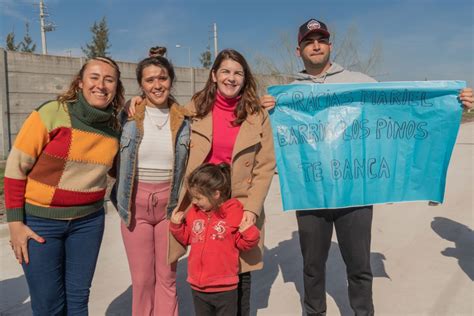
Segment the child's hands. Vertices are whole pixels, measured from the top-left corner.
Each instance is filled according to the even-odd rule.
[[[239,232],[243,232],[244,231],[253,225],[254,224],[250,221],[242,221],[239,226]]]
[[[239,231],[241,232],[245,231],[248,228],[256,223],[257,216],[252,212],[250,211],[245,210],[243,214],[243,216],[241,222],[239,226]]]
[[[185,216],[185,215],[183,211],[176,211],[176,210],[172,213],[170,221],[175,224],[179,224],[183,223]]]
[[[255,224],[257,219],[257,218],[256,214],[250,211],[244,210],[242,221],[242,222],[246,221],[251,223],[249,224]]]

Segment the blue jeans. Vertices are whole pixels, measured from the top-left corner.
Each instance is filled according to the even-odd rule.
[[[104,230],[104,208],[97,212],[78,219],[70,220],[56,220],[26,215],[25,222],[32,230],[45,239],[45,243],[41,244],[33,240],[28,241],[29,264],[23,263],[23,268],[30,292],[33,315],[69,315],[88,315],[88,304],[90,289]]]

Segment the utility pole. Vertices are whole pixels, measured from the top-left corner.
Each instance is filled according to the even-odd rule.
[[[40,10],[40,22],[41,32],[42,48],[42,52],[45,56],[47,53],[46,32],[50,32],[55,30],[56,26],[53,23],[45,21],[45,19],[48,15],[44,4],[44,0],[40,0],[39,8]]]
[[[214,60],[216,59],[218,52],[217,35],[217,24],[215,23],[213,23],[214,39]]]
[[[47,53],[46,39],[45,28],[45,23],[44,19],[45,17],[44,8],[44,4],[43,0],[40,0],[40,19],[41,33],[42,47],[42,51],[45,56]]]

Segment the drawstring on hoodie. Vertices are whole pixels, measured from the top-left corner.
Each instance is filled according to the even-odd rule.
[[[326,72],[324,72],[323,76],[319,77],[313,77],[312,80],[313,82],[318,83],[325,83],[326,78],[328,74],[327,70]]]

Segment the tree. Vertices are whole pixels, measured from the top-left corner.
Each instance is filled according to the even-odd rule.
[[[370,50],[365,57],[360,57],[360,47],[356,44],[360,43],[358,36],[358,30],[356,26],[351,25],[341,40],[338,40],[336,33],[333,39],[333,48],[332,57],[335,62],[350,70],[364,73],[373,76],[377,76],[377,67],[381,64],[382,58],[382,45],[380,41],[375,41],[370,48]]]
[[[96,20],[90,30],[92,33],[92,39],[90,43],[86,44],[86,48],[82,47],[81,48],[84,53],[88,58],[101,57],[110,57],[108,50],[111,46],[109,43],[109,32],[105,15],[98,24]]]
[[[201,63],[201,64],[204,68],[208,69],[210,68],[212,64],[211,53],[209,46],[205,49],[207,50],[202,53],[201,54],[199,59]]]
[[[283,75],[289,75],[291,76],[303,69],[301,59],[295,56],[295,45],[292,43],[295,41],[292,36],[285,32],[283,32],[278,35],[278,39],[273,43],[271,51],[274,57],[270,57],[266,54],[258,53],[254,54],[253,67],[256,73],[266,74],[274,76]]]
[[[374,42],[371,47],[368,54],[362,57],[361,52],[357,38],[357,27],[353,24],[343,36],[339,37],[337,31],[331,31],[331,40],[333,47],[331,54],[331,59],[345,68],[354,71],[358,71],[373,76],[377,76],[377,67],[381,64],[382,56],[382,46],[380,42]],[[302,61],[295,54],[296,45],[294,36],[291,36],[287,33],[281,33],[273,51],[278,61],[276,61],[266,55],[258,54],[254,57],[254,67],[257,72],[274,75],[285,74],[291,75],[300,72],[304,67]]]
[[[12,51],[16,51],[18,50],[21,43],[19,44],[15,44],[15,33],[13,32],[11,32],[7,34],[6,41],[6,46],[7,50]]]
[[[35,51],[36,47],[36,45],[33,41],[29,34],[29,23],[26,23],[26,33],[24,37],[22,42],[19,44],[21,53],[22,52],[32,53]]]

